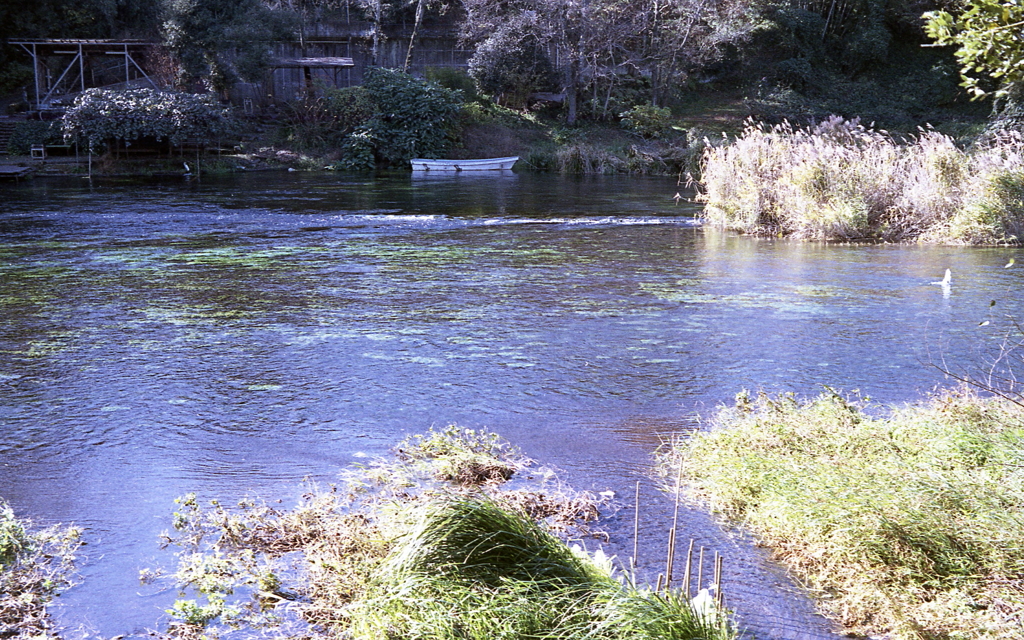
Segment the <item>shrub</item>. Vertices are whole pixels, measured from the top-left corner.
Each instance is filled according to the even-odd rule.
[[[282,131],[289,145],[301,149],[321,152],[342,147],[346,141],[346,136],[369,120],[375,114],[375,106],[369,92],[361,86],[338,89],[326,88],[322,96],[312,96],[290,106],[288,126]]]
[[[425,79],[447,89],[461,92],[467,103],[478,102],[481,98],[477,93],[476,83],[471,75],[464,69],[452,67],[426,67],[425,72]]]
[[[364,123],[372,117],[376,110],[373,98],[368,89],[362,86],[356,86],[338,89],[327,89],[324,95],[327,115],[331,118],[335,127],[345,133]]]
[[[416,157],[442,157],[455,137],[457,121],[462,102],[461,94],[432,83],[420,81],[407,74],[390,69],[374,68],[366,72],[363,86],[374,104],[374,114],[362,125],[356,128],[346,139],[345,156],[342,161],[343,168],[362,166],[368,161],[367,152],[371,148],[377,165],[395,165]]]
[[[17,123],[8,141],[7,152],[12,155],[29,155],[32,144],[64,144],[64,135],[60,121],[55,120],[51,121],[32,121]]]
[[[211,141],[232,131],[233,124],[228,111],[220,107],[212,96],[173,92],[163,92],[150,89],[119,90],[89,89],[80,95],[62,118],[64,137],[81,137],[93,148],[112,140],[130,142],[147,137],[166,140],[173,145],[180,145],[190,138]]]
[[[638,105],[620,114],[621,124],[624,128],[646,139],[663,137],[672,131],[671,109],[661,108],[651,105]]]

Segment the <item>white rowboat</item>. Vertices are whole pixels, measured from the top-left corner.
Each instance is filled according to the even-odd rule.
[[[516,156],[512,157],[477,159],[447,160],[416,158],[410,161],[413,171],[427,171],[450,172],[498,170],[510,170],[519,158]]]

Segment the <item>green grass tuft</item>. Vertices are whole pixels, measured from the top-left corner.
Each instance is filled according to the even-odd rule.
[[[527,640],[540,639],[591,640],[731,640],[736,637],[725,616],[716,610],[699,611],[679,592],[655,593],[618,582],[607,567],[580,550],[571,548],[526,517],[504,510],[487,498],[469,498],[432,503],[423,512],[418,524],[397,544],[366,599],[353,604],[349,609],[353,638],[375,638],[383,636],[413,640]]]
[[[583,559],[557,538],[527,518],[501,508],[490,499],[467,498],[430,505],[420,521],[405,537],[385,569],[388,581],[400,581],[407,575],[426,574],[495,587],[509,580],[532,583],[542,590],[574,587],[589,588],[608,578],[596,571],[593,564]]]

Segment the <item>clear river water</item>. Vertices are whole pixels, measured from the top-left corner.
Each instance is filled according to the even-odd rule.
[[[655,573],[663,553],[672,505],[648,477],[651,454],[667,437],[692,429],[742,389],[815,395],[825,386],[864,393],[880,404],[916,401],[947,381],[930,362],[981,363],[1012,315],[1021,317],[1024,256],[1016,249],[821,244],[743,237],[699,228],[696,206],[676,202],[673,179],[626,177],[567,178],[545,175],[415,177],[260,173],[197,181],[125,182],[42,178],[0,189],[0,497],[38,524],[75,523],[86,532],[78,585],[61,596],[58,618],[70,638],[142,634],[161,625],[177,593],[167,584],[139,585],[140,568],[174,565],[157,536],[170,527],[174,498],[187,492],[228,501],[252,494],[288,502],[300,493],[303,478],[330,483],[341,469],[384,454],[404,436],[453,423],[497,431],[579,490],[614,491],[623,508],[608,521],[610,553],[631,554],[633,489],[642,481],[641,567]],[[725,555],[725,596],[751,637],[824,638],[830,629],[765,553],[696,508],[684,508],[682,536]],[[952,287],[933,285],[951,268]]]

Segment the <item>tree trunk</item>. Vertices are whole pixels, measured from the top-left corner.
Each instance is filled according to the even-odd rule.
[[[380,31],[381,27],[382,0],[374,0],[374,19],[372,39],[372,43],[371,66],[378,66],[379,46]]]
[[[568,106],[567,125],[574,125],[577,117],[577,101],[579,66],[578,60],[573,55],[567,67],[566,89],[565,87],[566,101]]]
[[[418,29],[423,19],[425,8],[425,4],[424,0],[417,0],[417,5],[415,15],[414,25],[407,50],[407,54],[402,72],[408,73],[408,71],[411,61],[412,52]]]

